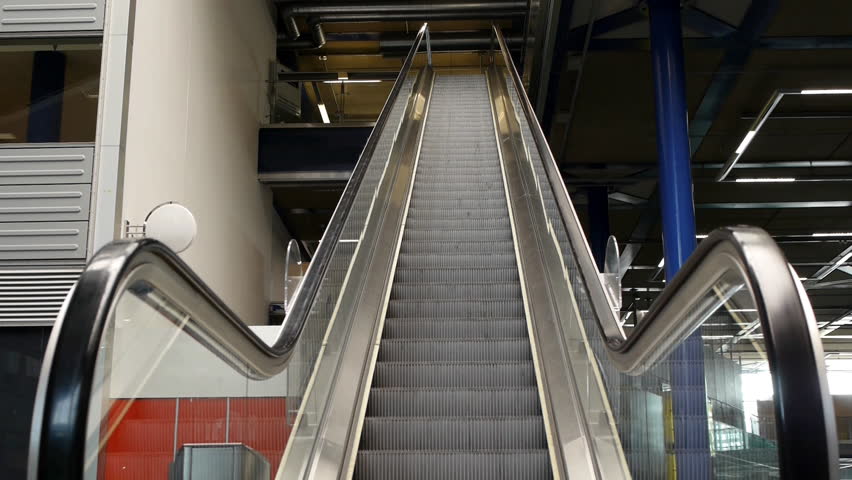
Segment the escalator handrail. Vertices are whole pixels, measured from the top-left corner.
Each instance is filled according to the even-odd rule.
[[[326,274],[333,251],[339,240],[359,186],[396,100],[409,73],[424,37],[428,35],[428,26],[425,22],[418,32],[380,115],[329,223],[289,314],[276,341],[270,346],[254,333],[177,254],[158,241],[150,239],[113,241],[94,255],[67,298],[60,312],[45,353],[35,401],[28,462],[28,478],[81,479],[85,448],[89,408],[102,336],[127,281],[141,265],[151,264],[188,287],[217,318],[190,316],[186,332],[213,332],[213,336],[203,335],[206,347],[246,375],[256,379],[270,378],[285,368],[301,335],[322,279]],[[228,343],[218,343],[217,339],[228,338]]]
[[[367,159],[371,158],[390,115],[392,108],[407,77],[423,39],[428,40],[429,31],[428,24],[424,23],[416,35],[393,86],[349,180],[334,211],[320,242],[319,247],[309,266],[290,311],[286,317],[279,337],[274,346],[279,351],[292,350],[303,329],[315,297],[330,262],[334,248],[341,236],[345,222],[349,214],[357,191],[368,165]]]
[[[759,317],[774,389],[775,418],[780,472],[784,478],[838,478],[838,448],[832,400],[828,389],[822,346],[811,307],[803,287],[778,246],[764,230],[750,227],[735,227],[716,230],[704,239],[655,301],[643,319],[628,337],[622,328],[605,291],[583,232],[554,158],[527,96],[500,29],[495,24],[493,31],[535,142],[585,284],[609,358],[620,371],[633,374],[641,373],[695,331],[706,318],[699,315],[684,315],[690,307],[697,308],[724,271],[735,271],[752,294]]]

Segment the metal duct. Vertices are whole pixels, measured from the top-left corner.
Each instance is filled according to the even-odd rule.
[[[492,40],[490,34],[482,32],[466,32],[462,33],[432,33],[430,41],[433,51],[458,51],[487,50],[492,48]],[[365,50],[346,50],[346,54],[395,54],[407,52],[411,45],[412,39],[407,36],[390,37],[384,36],[371,41],[379,41],[378,51],[375,47],[370,47]],[[278,48],[284,50],[305,50],[318,48],[314,40],[295,40],[279,39],[277,43]],[[330,40],[335,42],[358,41],[363,41],[360,35],[346,34],[329,34]],[[506,38],[508,46],[513,49],[521,47],[524,38],[519,35]]]
[[[445,34],[433,33],[430,40],[432,51],[478,50],[487,50],[493,47],[491,34],[483,33],[457,33]],[[411,39],[407,38],[401,38],[399,39],[384,39],[380,41],[380,49],[382,53],[388,53],[402,51],[407,51],[411,45]],[[519,35],[505,38],[509,48],[516,48],[521,46],[523,42],[523,37]]]
[[[309,24],[322,23],[347,23],[393,21],[428,21],[451,20],[496,19],[521,17],[527,14],[525,10],[497,10],[488,12],[434,12],[412,13],[362,13],[326,14],[307,18]]]

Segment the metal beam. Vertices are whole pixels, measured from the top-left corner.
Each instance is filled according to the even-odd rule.
[[[753,0],[746,13],[738,31],[730,37],[734,41],[727,49],[690,123],[689,131],[692,156],[699,150],[704,138],[711,128],[728,97],[733,90],[744,68],[757,41],[765,31],[777,10],[778,4],[777,0]]]
[[[712,37],[722,38],[733,34],[738,30],[734,26],[710,14],[691,5],[685,5],[682,9],[681,14],[683,25],[692,29]]]
[[[560,80],[565,61],[569,53],[569,42],[571,18],[574,6],[574,0],[562,0],[556,29],[554,49],[550,58],[550,63],[546,83],[543,76],[536,103],[536,112],[541,122],[543,132],[550,137],[554,116],[559,98]]]
[[[811,278],[817,281],[824,279],[835,270],[841,266],[852,257],[852,244],[834,257],[830,262],[830,264],[819,269]],[[805,285],[810,289],[810,285]]]
[[[834,49],[852,49],[852,36],[795,36],[793,37],[763,37],[756,41],[754,48],[774,50],[811,50]],[[589,49],[593,51],[646,51],[650,49],[650,43],[648,38],[598,38],[592,40]],[[714,37],[702,38],[690,38],[684,39],[684,47],[688,49],[725,49],[736,43],[732,36],[721,38]],[[583,45],[582,39],[572,38],[568,49],[576,51],[582,49]]]
[[[638,5],[602,18],[594,20],[592,28],[592,38],[642,21],[647,20],[647,16]],[[588,25],[585,24],[574,28],[569,31],[567,37],[567,45],[575,48],[579,44],[581,49],[585,38]]]

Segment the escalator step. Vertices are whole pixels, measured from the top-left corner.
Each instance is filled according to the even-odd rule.
[[[383,335],[385,339],[406,338],[501,338],[526,337],[528,333],[525,319],[521,318],[509,319],[485,318],[454,318],[428,319],[413,317],[415,318],[386,318]]]
[[[516,298],[521,298],[521,288],[519,283],[500,283],[478,282],[476,283],[459,283],[455,284],[439,283],[406,283],[396,284],[391,288],[391,300],[455,300],[460,299],[493,300]]]
[[[394,280],[395,284],[430,283],[444,283],[451,284],[475,282],[489,282],[500,283],[513,282],[517,285],[519,281],[519,276],[517,268],[513,267],[494,268],[490,267],[475,268],[449,267],[442,268],[397,268]]]
[[[408,217],[420,220],[440,220],[450,218],[458,219],[463,218],[469,219],[496,218],[505,218],[507,214],[506,208],[482,208],[460,209],[449,210],[445,209],[426,209],[418,207],[414,202],[409,210]],[[454,198],[452,197],[444,196],[444,198]]]
[[[409,229],[406,233],[406,240],[413,242],[441,242],[458,241],[462,240],[467,241],[499,241],[512,242],[512,233],[511,229],[508,225],[500,229],[477,229],[473,228],[463,229],[445,229],[435,228],[431,229],[413,228]]]
[[[373,386],[380,387],[456,387],[535,386],[535,373],[532,361],[520,362],[377,362]]]
[[[462,218],[425,219],[418,219],[409,216],[406,222],[406,228],[412,231],[423,229],[437,229],[444,230],[467,229],[504,229],[508,228],[511,231],[508,223],[505,218],[478,218],[474,219]],[[449,206],[431,207],[435,209],[459,208],[456,206]],[[499,208],[500,204],[496,204],[493,208]],[[476,208],[475,204],[467,208]]]
[[[467,340],[428,339],[408,340],[386,339],[381,342],[378,358],[378,362],[453,362],[486,361],[496,362],[530,360],[531,356],[529,341],[525,339],[489,339]]]
[[[403,253],[442,253],[446,254],[465,253],[514,253],[514,244],[510,241],[441,241],[421,242],[409,241],[407,242],[402,242],[400,250]]]
[[[364,422],[360,447],[366,450],[481,450],[530,449],[547,448],[543,423],[538,415],[527,417],[367,417]]]
[[[437,253],[401,252],[398,259],[397,269],[416,268],[472,268],[485,266],[492,268],[512,267],[517,268],[517,261],[514,253],[500,253],[490,252],[476,255],[466,254]]]
[[[433,318],[456,317],[468,318],[479,317],[521,317],[525,315],[523,301],[522,299],[511,299],[509,300],[469,301],[460,300],[456,301],[447,301],[438,303],[426,300],[390,300],[387,313],[387,317],[429,317]]]
[[[393,480],[397,479],[416,480],[476,480],[480,479],[497,480],[536,480],[553,478],[547,449],[534,450],[488,451],[472,452],[362,451],[358,453],[354,478],[361,479]]]
[[[483,388],[469,387],[467,388],[375,388],[371,389],[367,412],[370,417],[519,417],[541,415],[540,404],[536,387],[489,387]]]

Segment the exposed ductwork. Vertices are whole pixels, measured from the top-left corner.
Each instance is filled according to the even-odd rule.
[[[485,14],[481,12],[434,12],[414,14],[402,13],[372,13],[340,14],[330,14],[308,17],[308,24],[370,22],[393,21],[432,21],[455,20],[473,20],[486,18],[490,20],[521,17],[528,13],[523,10],[495,10]]]
[[[480,32],[455,32],[449,33],[437,32],[431,34],[430,44],[433,51],[475,51],[488,50],[492,48],[492,39],[489,34]],[[378,47],[369,47],[365,50],[352,50],[347,48],[346,52],[350,54],[387,54],[394,55],[407,52],[411,46],[412,38],[408,36],[395,36],[382,35],[368,40],[373,42],[378,41]],[[277,45],[279,49],[290,50],[304,50],[317,48],[316,39],[312,40],[301,39],[299,40],[279,39]],[[339,42],[364,40],[363,35],[353,34],[333,34],[328,34],[334,42]],[[520,48],[523,42],[523,36],[506,37],[507,45],[512,49]]]
[[[279,12],[284,22],[284,28],[290,40],[297,40],[301,34],[294,17],[315,17],[313,24],[321,24],[323,17],[330,19],[337,18],[341,21],[369,21],[417,19],[440,19],[503,18],[508,15],[516,15],[527,11],[527,0],[472,1],[466,0],[442,1],[438,0],[376,1],[357,4],[346,2],[329,2],[302,4],[293,4],[276,0],[281,7]],[[349,15],[356,15],[349,19],[343,20]]]

